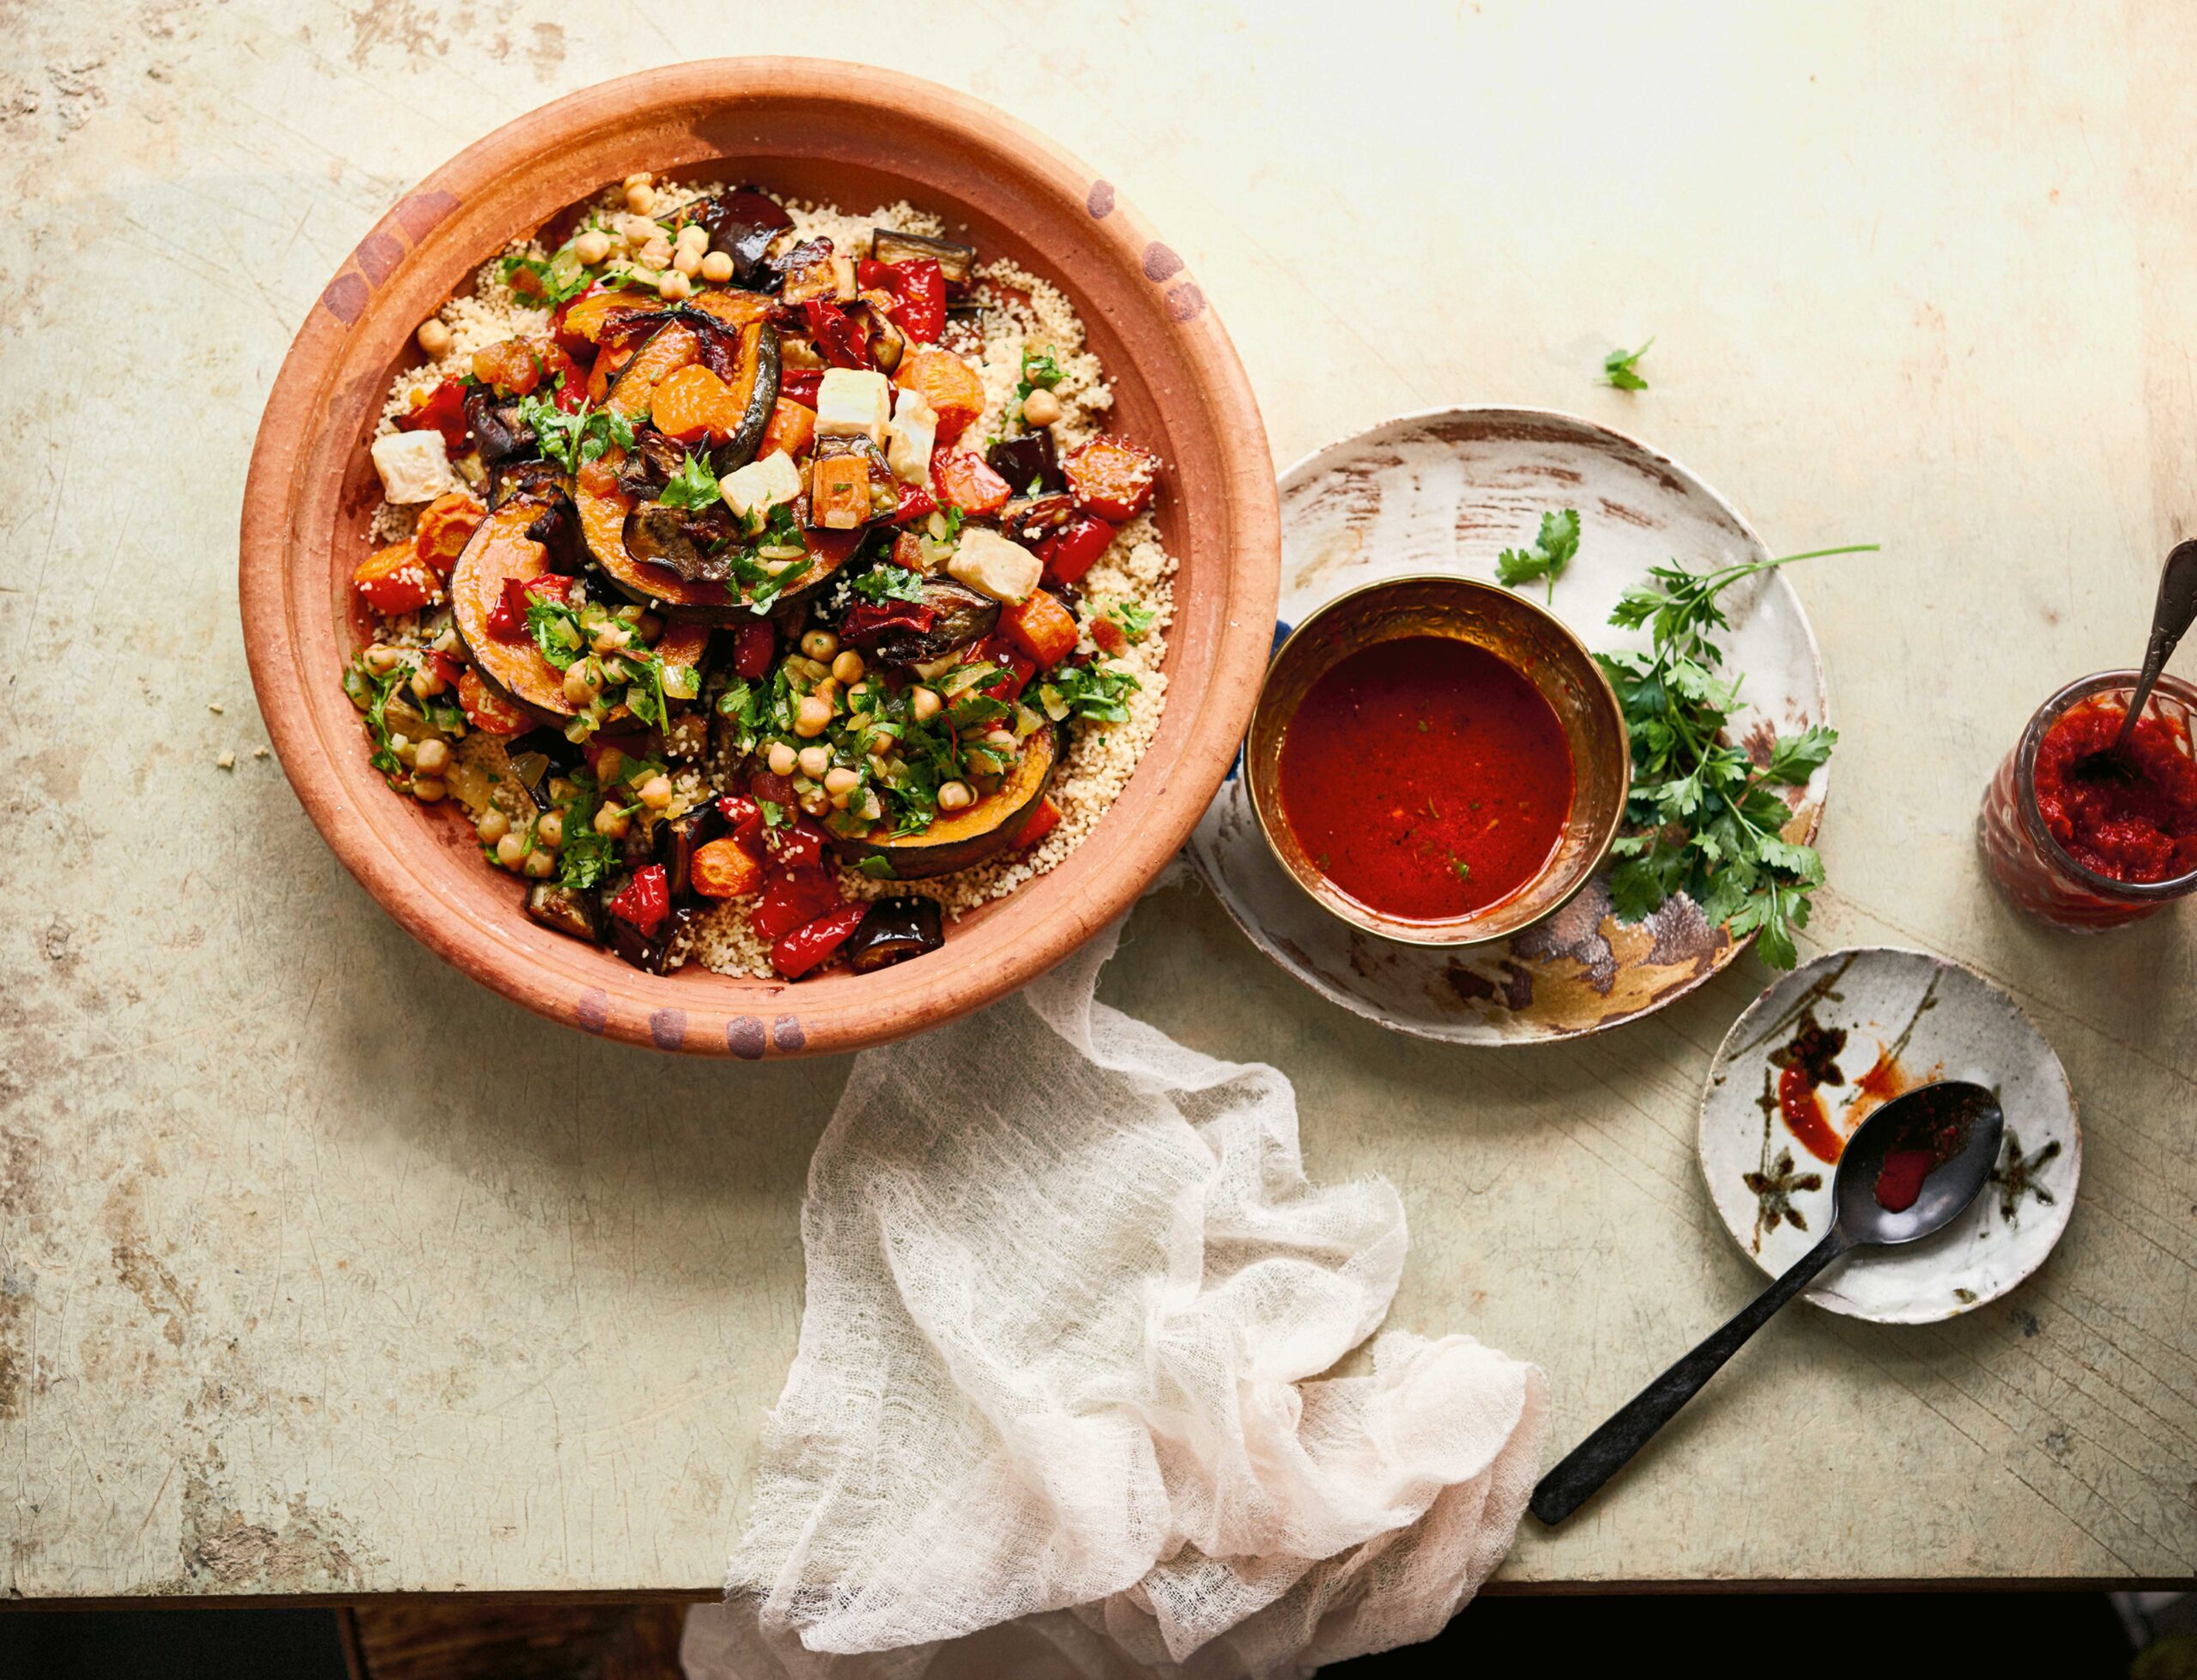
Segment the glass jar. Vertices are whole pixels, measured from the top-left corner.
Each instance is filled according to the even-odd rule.
[[[1999,887],[2018,908],[2053,925],[2076,931],[2101,931],[2147,916],[2167,903],[2197,890],[2197,872],[2152,882],[2121,881],[2097,873],[2075,861],[2049,831],[2039,807],[2035,777],[2040,746],[2053,725],[2076,705],[2097,698],[2131,698],[2139,673],[2122,669],[2085,677],[2064,687],[2037,710],[1986,789],[1978,819],[1978,837],[1988,868]],[[2173,676],[2161,675],[2146,710],[2176,728],[2187,746],[2197,724],[2197,688]]]

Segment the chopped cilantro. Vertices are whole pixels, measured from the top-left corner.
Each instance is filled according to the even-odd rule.
[[[1130,643],[1140,643],[1151,630],[1158,616],[1157,610],[1134,601],[1123,601],[1107,609],[1104,616],[1116,624]]]
[[[709,464],[706,456],[701,453],[690,453],[678,473],[670,477],[658,497],[662,505],[688,510],[704,508],[719,498],[719,481]]]

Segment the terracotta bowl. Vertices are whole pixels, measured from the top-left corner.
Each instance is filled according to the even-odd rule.
[[[300,332],[269,397],[253,456],[242,514],[240,601],[253,680],[275,751],[307,811],[344,865],[409,932],[465,972],[549,1018],[638,1044],[745,1058],[846,1051],[915,1032],[990,1002],[1031,980],[1128,907],[1185,839],[1230,764],[1252,706],[1274,618],[1279,541],[1275,481],[1257,407],[1228,337],[1183,264],[1107,183],[1009,117],[945,88],[888,72],[820,61],[759,58],[694,63],[601,84],[517,120],[469,148],[408,194],[346,260]],[[365,450],[393,376],[418,360],[410,335],[481,263],[608,184],[637,170],[760,181],[783,195],[832,201],[858,213],[903,197],[940,214],[987,257],[1006,257],[1058,283],[1075,304],[1112,378],[1121,430],[1159,449],[1168,463],[1157,520],[1179,568],[1164,722],[1132,782],[1097,828],[1059,868],[958,922],[941,951],[870,976],[829,975],[797,985],[687,970],[657,977],[531,923],[519,909],[517,884],[483,866],[467,825],[391,795],[367,764],[358,719],[338,680],[357,638],[348,616],[348,574],[363,553],[379,488]]]
[[[1274,658],[1255,706],[1245,754],[1247,783],[1260,827],[1276,857],[1294,880],[1329,913],[1368,933],[1402,944],[1462,947],[1510,937],[1557,910],[1586,883],[1607,852],[1624,815],[1631,766],[1627,729],[1612,687],[1592,655],[1553,614],[1510,589],[1460,577],[1427,575],[1387,579],[1337,595],[1297,626]],[[1306,854],[1282,810],[1279,765],[1288,728],[1306,692],[1342,658],[1371,646],[1404,637],[1448,636],[1487,649],[1526,677],[1548,702],[1563,728],[1574,766],[1574,796],[1554,852],[1542,872],[1510,896],[1463,916],[1440,921],[1414,921],[1388,916],[1339,889]]]

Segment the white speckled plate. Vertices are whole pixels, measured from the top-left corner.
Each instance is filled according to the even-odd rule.
[[[1767,1274],[1778,1275],[1819,1241],[1831,1218],[1832,1165],[1811,1150],[1788,1124],[1777,1100],[1782,1064],[1804,1020],[1848,1036],[1835,1061],[1839,1079],[1823,1083],[1819,1103],[1830,1131],[1840,1141],[1883,1099],[1940,1079],[1970,1079],[1998,1092],[2006,1130],[1994,1177],[1971,1210],[1936,1237],[1905,1248],[1856,1253],[1806,1290],[1806,1298],[1834,1312],[1881,1322],[1926,1322],[1956,1315],[2001,1296],[2037,1269],[2056,1243],[2073,1211],[2082,1146],[2073,1094],[2056,1055],[2010,995],[1969,970],[1918,952],[1874,947],[1827,954],[1803,965],[1762,994],[1734,1024],[1713,1062],[1699,1116],[1698,1157],[1712,1200],[1734,1238]]]
[[[1583,529],[1578,552],[1553,591],[1552,610],[1593,650],[1647,646],[1644,632],[1615,631],[1607,620],[1621,592],[1674,558],[1694,569],[1768,556],[1763,544],[1722,499],[1677,464],[1633,439],[1582,419],[1540,410],[1485,407],[1404,417],[1325,449],[1282,477],[1282,619],[1289,625],[1342,591],[1388,576],[1433,571],[1492,580],[1500,551],[1532,542],[1544,510],[1576,507]],[[1225,907],[1262,951],[1335,1003],[1398,1030],[1446,1042],[1492,1045],[1546,1042],[1601,1030],[1647,1013],[1709,979],[1743,949],[1681,896],[1641,924],[1619,925],[1600,875],[1557,914],[1510,941],[1456,952],[1383,942],[1330,917],[1282,868],[1262,840],[1240,774],[1231,773],[1194,834],[1190,849]],[[1751,741],[1823,722],[1828,714],[1820,662],[1807,618],[1782,573],[1734,588],[1722,600],[1733,627],[1722,638],[1729,668],[1746,674],[1740,726]],[[1825,783],[1821,771],[1798,796],[1787,837],[1811,839],[1820,817]]]

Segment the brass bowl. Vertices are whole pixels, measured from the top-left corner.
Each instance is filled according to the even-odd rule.
[[[1628,733],[1613,692],[1591,653],[1556,617],[1518,594],[1485,582],[1447,576],[1418,575],[1383,580],[1335,597],[1298,625],[1273,657],[1256,701],[1246,746],[1245,776],[1260,826],[1276,858],[1301,887],[1333,916],[1381,938],[1418,946],[1466,946],[1508,938],[1558,909],[1588,880],[1607,852],[1623,819],[1631,770]],[[1284,739],[1304,695],[1340,660],[1371,644],[1422,634],[1454,638],[1486,649],[1524,675],[1550,704],[1565,732],[1575,770],[1573,798],[1561,839],[1541,873],[1510,897],[1462,916],[1431,922],[1389,916],[1350,896],[1325,878],[1304,852],[1281,809],[1279,764]]]

